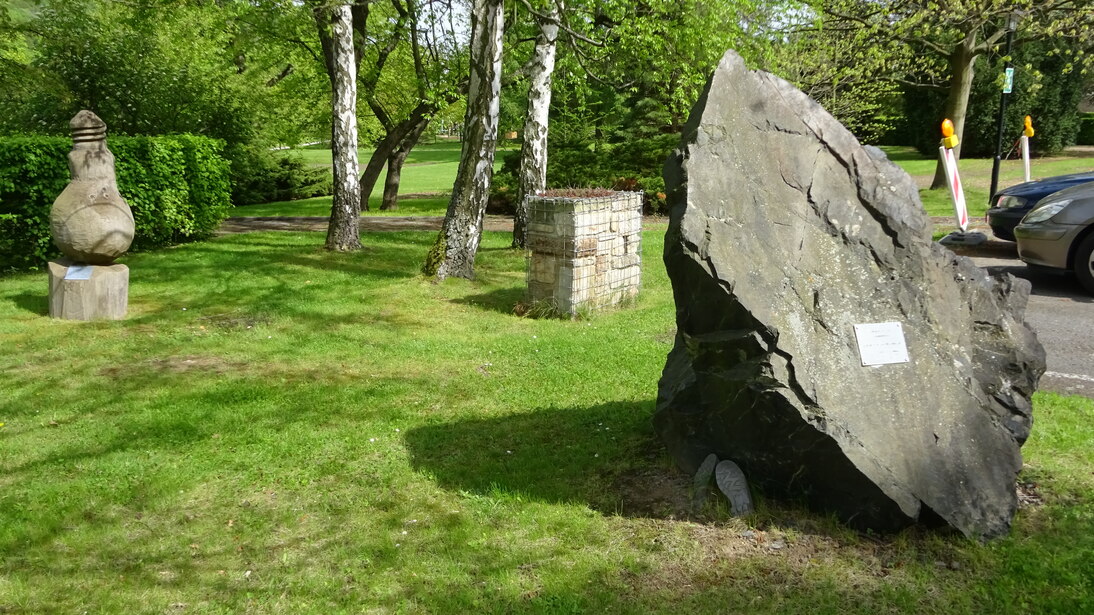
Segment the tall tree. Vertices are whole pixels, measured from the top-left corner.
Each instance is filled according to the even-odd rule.
[[[532,58],[529,65],[529,85],[527,106],[523,128],[523,137],[512,246],[516,248],[525,248],[528,219],[528,206],[525,198],[544,190],[546,186],[548,129],[550,104],[552,95],[552,77],[555,65],[556,46],[559,30],[559,14],[563,4],[560,0],[557,4],[552,3],[543,14],[535,14],[538,31]]]
[[[456,79],[464,50],[459,38],[461,27],[452,0],[357,0],[352,6],[359,88],[366,103],[381,126],[383,136],[377,143],[361,174],[362,210],[368,210],[368,200],[386,164],[391,178],[385,184],[384,210],[394,206],[402,164],[434,116],[466,93],[467,82]],[[330,44],[320,31],[325,52]],[[325,0],[308,0],[320,7]],[[275,0],[283,5],[287,0]]]
[[[380,63],[371,75],[377,86],[370,89],[366,101],[386,132],[386,136],[374,152],[364,173],[363,182],[371,191],[386,163],[387,169],[381,210],[397,209],[397,199],[402,167],[407,157],[438,111],[456,100],[465,93],[462,84],[452,78],[453,64],[459,61],[456,27],[451,21],[453,10],[450,1],[426,2],[419,0],[391,0],[396,16],[395,24],[406,33],[398,49],[385,50],[389,55],[388,70],[381,76],[384,66]],[[392,72],[392,64],[403,68]]]
[[[464,140],[457,174],[443,226],[427,258],[423,272],[440,280],[453,276],[471,279],[474,275],[474,260],[481,240],[483,220],[489,194],[497,136],[501,80],[502,36],[504,17],[502,0],[473,0],[471,18],[472,25],[471,36],[469,89],[464,127]]]
[[[421,137],[430,122],[430,118],[423,116],[392,154],[388,156],[387,171],[381,205],[381,210],[389,211],[398,209],[398,196],[401,179],[401,171],[408,156]]]
[[[854,37],[866,61],[861,63],[870,73],[863,76],[874,80],[880,75],[917,85],[943,83],[948,95],[940,116],[953,120],[956,135],[962,136],[976,64],[979,57],[997,48],[1006,34],[1008,19],[1013,15],[1019,18],[1018,44],[1030,40],[1058,41],[1062,52],[1068,53],[1075,47],[1089,49],[1094,33],[1094,12],[1086,0],[872,0],[817,0],[817,9],[823,16],[824,27],[834,28]],[[940,161],[932,187],[945,186],[945,176]]]
[[[360,249],[359,222],[361,191],[357,150],[356,77],[357,73],[353,39],[353,25],[350,5],[345,4],[328,8],[317,9],[315,14],[318,26],[322,31],[329,23],[331,30],[330,57],[330,75],[332,86],[332,151],[334,182],[333,202],[326,243],[326,249],[338,251],[350,251]]]

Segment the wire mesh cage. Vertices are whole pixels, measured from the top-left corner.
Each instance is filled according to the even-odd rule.
[[[527,278],[528,284],[528,300],[533,304],[545,304],[558,313],[576,315],[579,311],[592,310],[612,306],[637,295],[640,286],[641,268],[641,193],[604,191],[594,196],[558,196],[544,195],[529,197],[529,218],[526,244],[530,252]]]

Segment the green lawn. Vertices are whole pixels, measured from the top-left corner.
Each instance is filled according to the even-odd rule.
[[[386,173],[386,169],[381,175],[369,199],[370,210],[364,215],[431,216],[444,215],[448,204],[447,195],[451,193],[459,161],[461,143],[454,141],[440,141],[418,145],[411,152],[402,171],[399,193],[410,196],[400,198],[399,209],[383,213],[379,210]],[[232,216],[330,216],[331,202],[329,197],[316,198],[245,206],[233,209]],[[304,148],[281,151],[280,155],[301,157],[306,163],[315,166],[331,167],[331,153],[329,149],[313,146]],[[357,151],[362,168],[371,155],[373,150],[363,148]],[[495,164],[495,169],[501,168],[499,158]],[[502,150],[512,149],[513,145],[507,144]]]
[[[230,213],[234,216],[308,216],[329,217],[332,209],[332,198],[328,196],[297,200],[267,203],[234,208]],[[384,211],[380,209],[381,198],[378,193],[369,200],[370,210],[361,214],[367,216],[445,216],[449,201],[447,197],[400,198],[398,209]]]
[[[411,166],[429,164],[458,162],[461,149],[461,142],[452,140],[439,140],[431,143],[421,143],[414,147],[408,157],[405,164]],[[321,145],[312,146],[281,151],[282,155],[298,156],[309,165],[331,167],[331,149]],[[359,161],[364,165],[372,154],[372,149],[358,148]]]
[[[1021,511],[1012,536],[987,545],[918,529],[887,537],[857,535],[824,518],[762,500],[749,520],[732,519],[717,505],[694,519],[681,519],[681,483],[650,427],[658,377],[672,340],[674,304],[661,260],[663,230],[644,232],[644,290],[634,308],[581,321],[533,320],[511,314],[524,286],[524,255],[508,249],[508,234],[486,232],[474,282],[455,279],[437,285],[416,274],[434,233],[366,233],[359,254],[328,253],[318,233],[260,233],[230,236],[123,259],[131,268],[130,318],[116,323],[75,323],[47,319],[45,278],[40,272],[0,278],[0,503],[0,613],[980,613],[1094,613],[1094,400],[1039,394],[1024,480],[1033,484],[1045,503]]]
[[[400,199],[400,209],[390,212],[379,212],[383,182],[382,177],[369,200],[370,210],[364,215],[444,215],[448,200],[439,195],[450,193],[458,165],[460,146],[459,142],[443,141],[435,143],[419,145],[412,152],[403,171],[400,193],[432,196]],[[948,190],[928,190],[936,164],[935,158],[922,156],[910,146],[882,146],[882,150],[917,181],[924,206],[930,216],[953,217],[953,205]],[[992,159],[964,159],[959,166],[970,216],[982,217],[987,213]],[[330,216],[330,198],[320,198],[247,206],[234,210],[233,215],[246,216]],[[1031,162],[1031,174],[1034,179],[1056,175],[1094,170],[1094,159],[1082,152],[1072,151],[1056,157],[1035,159]],[[1004,160],[1000,168],[1000,188],[1024,181],[1021,160]],[[330,167],[330,150],[313,147],[287,151],[284,155],[301,155],[310,164]],[[360,149],[359,155],[362,162],[367,160],[372,150]]]

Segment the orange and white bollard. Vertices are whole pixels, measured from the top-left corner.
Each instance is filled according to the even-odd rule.
[[[1035,133],[1032,124],[1032,118],[1028,114],[1024,119],[1024,128],[1023,133],[1020,139],[1021,152],[1024,166],[1024,181],[1028,183],[1031,179],[1030,166],[1030,157],[1029,138],[1033,137]]]
[[[957,162],[953,149],[959,144],[959,140],[955,133],[954,125],[950,119],[945,119],[942,123],[941,128],[943,136],[939,149],[940,157],[946,172],[947,182],[954,205],[955,217],[959,230],[952,233],[941,239],[940,243],[947,245],[978,245],[986,241],[987,237],[982,233],[975,232],[971,233],[967,232],[969,221],[968,211],[958,169]]]
[[[941,126],[943,137],[939,150],[948,180],[948,185],[954,205],[956,223],[963,234],[968,228],[968,212],[958,170],[957,163],[953,150],[959,143],[958,137],[954,133],[954,126],[951,120],[945,119]]]

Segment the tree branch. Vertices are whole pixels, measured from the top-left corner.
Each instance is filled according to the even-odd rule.
[[[577,32],[559,18],[551,15],[539,12],[532,6],[528,0],[519,0],[526,10],[540,21],[557,25],[573,38],[597,47],[604,47],[606,43],[588,37]],[[558,14],[563,15],[562,10]]]

